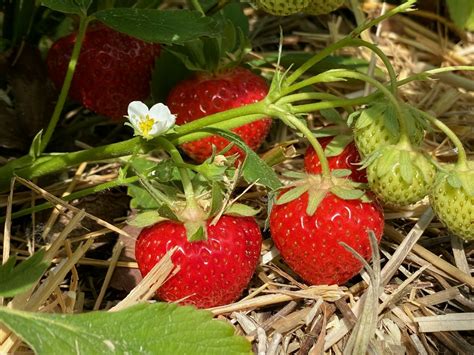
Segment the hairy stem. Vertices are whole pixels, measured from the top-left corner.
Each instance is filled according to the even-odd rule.
[[[292,126],[301,132],[308,140],[314,149],[320,161],[321,165],[322,175],[326,178],[330,178],[331,174],[328,161],[324,153],[324,149],[322,147],[319,142],[308,127],[292,114],[284,113],[279,115],[281,120],[291,127]],[[275,110],[275,115],[279,114],[277,110]]]

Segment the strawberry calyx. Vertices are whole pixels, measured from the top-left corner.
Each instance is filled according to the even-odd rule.
[[[238,203],[236,199],[231,200],[230,198],[237,181],[240,177],[240,170],[234,166],[234,159],[220,155],[212,156],[199,166],[185,163],[176,155],[177,151],[170,149],[173,159],[164,160],[157,165],[149,164],[149,160],[142,158],[132,158],[130,164],[135,173],[139,178],[139,184],[129,185],[129,193],[132,197],[131,205],[140,211],[127,222],[138,227],[147,227],[163,221],[170,220],[182,223],[185,228],[188,241],[193,242],[207,240],[208,222],[212,220],[211,225],[217,223],[220,217],[224,215],[250,217],[260,212],[249,206]]]
[[[442,167],[437,174],[436,179],[437,184],[440,180],[444,180],[454,189],[461,189],[469,196],[474,196],[474,162],[469,160],[465,166],[460,166],[457,164],[450,164]]]
[[[397,207],[409,205],[417,202],[424,198],[429,192],[434,182],[437,169],[433,161],[423,152],[417,148],[412,147],[410,142],[402,139],[399,143],[381,148],[370,155],[363,161],[362,168],[367,168],[367,177],[370,189],[383,201],[387,204]]]
[[[402,135],[400,124],[394,105],[388,99],[384,99],[374,103],[367,107],[355,112],[348,117],[348,124],[353,127],[354,133],[354,139],[358,149],[362,156],[367,156],[382,147],[388,144],[395,144],[405,135]],[[416,110],[410,106],[402,103],[400,106],[406,125],[406,133],[411,144],[418,147],[424,139],[424,133],[427,128],[426,122]]]
[[[297,172],[291,172],[285,175],[288,177],[295,177],[298,179],[282,188],[282,192],[275,202],[278,205],[285,204],[298,198],[305,193],[308,193],[308,204],[305,212],[310,216],[314,215],[323,199],[330,193],[344,200],[350,200],[361,199],[362,202],[369,202],[371,201],[364,189],[364,184],[353,181],[347,178],[352,172],[347,169],[332,170],[330,177],[319,174],[309,174]]]

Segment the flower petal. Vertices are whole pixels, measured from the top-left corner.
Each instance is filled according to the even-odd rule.
[[[170,115],[171,115],[171,113],[168,107],[162,103],[157,103],[151,107],[149,113],[152,118],[161,120]]]
[[[141,120],[143,118],[149,113],[149,110],[147,106],[143,102],[139,101],[134,101],[129,104],[128,109],[128,118],[132,125],[136,127],[137,125]]]

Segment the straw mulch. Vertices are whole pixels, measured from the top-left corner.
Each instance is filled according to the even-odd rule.
[[[473,244],[465,244],[445,230],[435,218],[426,200],[414,206],[401,210],[385,210],[386,226],[383,239],[370,267],[346,286],[307,286],[282,262],[267,232],[258,269],[249,287],[239,302],[210,310],[217,316],[234,324],[237,332],[251,340],[257,354],[358,353],[354,345],[369,341],[371,352],[386,354],[474,353],[474,314],[472,264]],[[52,260],[55,270],[42,281],[45,287],[40,288],[28,299],[13,299],[15,307],[31,311],[71,313],[98,309],[114,311],[143,300],[152,299],[155,289],[177,270],[167,257],[130,292],[139,276],[133,259],[127,258],[138,230],[125,226],[128,201],[122,190],[103,192],[69,204],[60,198],[74,191],[112,180],[116,177],[118,164],[83,164],[60,181],[42,189],[32,182],[17,178],[17,183],[27,187],[29,191],[0,196],[0,205],[10,213],[12,204],[34,205],[46,201],[52,202],[56,209],[31,215],[24,219],[7,220],[4,233],[3,255],[17,254],[21,260],[34,250],[49,243],[48,257]],[[474,38],[472,33],[459,33],[446,18],[428,10],[407,14],[385,22],[376,34],[365,34],[365,38],[376,42],[390,58],[401,78],[432,67],[474,64]],[[457,133],[465,145],[471,160],[474,150],[474,78],[471,71],[458,74],[449,74],[404,86],[400,90],[400,96],[415,106],[433,113]],[[258,48],[273,48],[278,42],[275,29],[280,24],[284,31],[284,49],[317,51],[349,31],[352,25],[344,11],[337,16],[288,18],[276,23],[274,18],[259,18],[260,14],[252,14],[259,41]],[[276,168],[301,169],[305,144],[281,125],[272,134],[273,141],[265,147],[268,151],[278,142],[290,158]],[[433,130],[427,137],[424,147],[441,161],[455,161],[456,155],[451,144],[443,135]],[[337,84],[323,87],[329,91],[339,94],[362,95],[366,87]],[[4,331],[0,335],[0,353],[24,347],[14,336]],[[244,201],[263,205],[265,193],[260,187],[255,187],[243,196]],[[368,51],[350,48],[341,53],[372,60]],[[363,7],[368,17],[374,16],[382,10],[379,4],[371,2]],[[312,125],[318,126],[320,116],[309,117]],[[266,217],[262,212],[258,219],[263,224]]]

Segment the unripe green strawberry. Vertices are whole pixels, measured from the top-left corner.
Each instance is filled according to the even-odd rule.
[[[434,187],[430,195],[430,200],[432,207],[438,218],[446,227],[458,236],[467,241],[474,241],[474,169],[464,171],[458,171],[454,170],[447,172],[442,172],[438,174]]]
[[[367,156],[380,148],[391,144],[395,144],[399,141],[400,135],[399,125],[393,105],[386,101],[376,103],[369,107],[359,112],[359,116],[355,122],[354,127],[354,139],[357,147],[362,156]],[[410,142],[415,146],[419,146],[423,140],[424,136],[424,121],[412,110],[407,106],[403,106],[403,113],[405,115]]]
[[[304,13],[306,13],[312,15],[316,15],[327,14],[335,10],[341,6],[344,2],[344,0],[312,0],[308,6],[304,9]]]
[[[398,207],[409,205],[417,202],[424,198],[429,192],[433,185],[436,173],[436,169],[432,162],[422,153],[398,144],[399,145],[391,145],[381,149],[371,156],[367,162],[367,177],[370,189],[375,193],[378,198],[388,205]]]
[[[285,16],[297,13],[301,11],[310,4],[310,0],[256,0],[256,3],[259,8],[268,13],[279,16]]]

